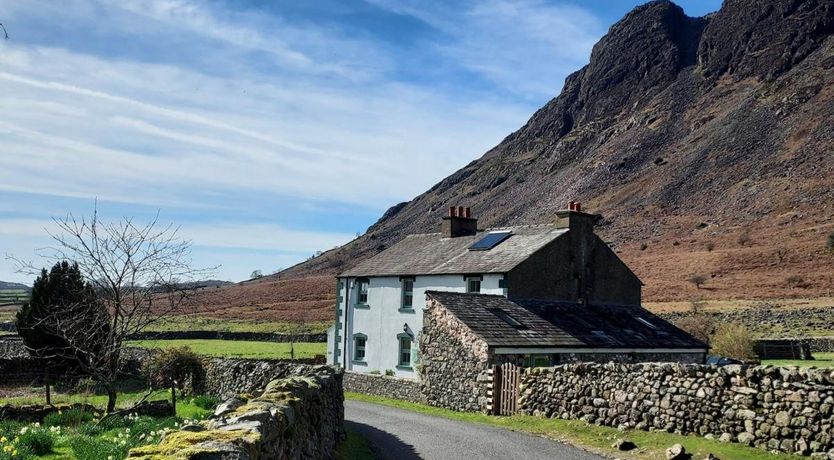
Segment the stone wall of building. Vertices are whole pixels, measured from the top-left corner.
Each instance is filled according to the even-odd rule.
[[[449,311],[438,304],[436,300],[431,300],[424,312],[423,328],[419,340],[421,352],[419,369],[421,390],[428,404],[460,411],[479,411],[486,396],[486,386],[478,381],[489,367],[489,350],[485,342],[477,336]]]
[[[190,460],[215,458],[220,459],[333,459],[336,445],[344,438],[343,426],[344,410],[341,371],[329,366],[306,366],[300,365],[291,370],[292,376],[271,381],[255,396],[240,396],[229,399],[220,405],[210,419],[166,435],[159,444],[131,449],[128,458],[149,460],[163,458]]]
[[[580,419],[590,423],[628,428],[698,434],[746,444],[762,448],[804,454],[834,451],[834,371],[818,369],[730,366],[721,367],[669,364],[611,364],[573,364],[527,370],[522,377],[519,407],[523,413],[568,419]]]
[[[347,391],[402,400],[420,403],[426,403],[425,399],[422,394],[419,384],[416,380],[400,378],[391,376],[346,372],[344,375],[344,389]]]

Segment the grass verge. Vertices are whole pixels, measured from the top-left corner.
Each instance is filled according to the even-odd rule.
[[[347,438],[336,448],[336,460],[373,460],[375,457],[368,441],[357,432],[348,428],[346,431]]]
[[[218,340],[143,340],[130,342],[130,345],[148,348],[164,348],[188,346],[197,354],[215,357],[226,357],[264,359],[289,359],[291,355],[291,343]],[[295,358],[312,358],[318,355],[324,355],[326,351],[326,343],[297,343],[293,345],[295,352]]]
[[[346,392],[345,399],[374,403],[464,422],[485,424],[541,436],[578,446],[603,455],[632,460],[653,460],[665,457],[665,449],[676,443],[682,444],[694,459],[701,459],[711,453],[722,459],[745,460],[771,460],[796,458],[790,455],[773,453],[736,444],[726,443],[694,436],[685,436],[662,432],[629,431],[621,432],[615,428],[592,425],[581,421],[554,419],[519,415],[508,417],[500,417],[471,413],[463,413],[399,400]],[[620,452],[610,446],[618,438],[630,439],[639,447],[631,452]]]

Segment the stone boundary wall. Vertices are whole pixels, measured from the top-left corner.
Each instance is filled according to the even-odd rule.
[[[256,341],[288,343],[293,341],[298,342],[326,342],[327,338],[327,333],[291,335],[292,334],[245,332],[207,331],[194,330],[196,331],[175,331],[153,332],[144,332],[130,335],[130,340],[187,340],[191,339],[208,340]]]
[[[128,459],[157,460],[161,458],[174,458],[183,460],[212,459],[334,459],[336,445],[343,439],[344,406],[341,371],[329,366],[302,366],[290,370],[291,376],[270,381],[256,396],[246,395],[231,398],[220,404],[210,419],[168,434],[158,444],[131,449]]]
[[[762,448],[806,455],[827,452],[834,455],[834,369],[821,369],[733,366],[718,367],[698,365],[660,364],[595,364],[585,363],[527,370],[522,376],[519,403],[519,410],[525,414],[581,420],[602,425],[643,430],[660,430],[687,434],[691,433],[733,441]]]
[[[834,304],[830,307],[798,308],[781,308],[763,301],[761,306],[746,308],[723,312],[706,311],[700,314],[711,315],[716,322],[721,323],[731,322],[743,325],[758,335],[769,335],[775,330],[797,331],[796,334],[802,334],[806,331],[819,330],[831,330],[834,323]],[[689,311],[657,313],[659,317],[674,323],[679,319],[694,315]]]
[[[345,372],[344,377],[344,389],[347,391],[408,401],[418,403],[427,403],[421,391],[420,382],[413,380],[381,375],[365,374],[349,372]]]
[[[263,389],[271,381],[297,375],[305,375],[323,366],[315,366],[315,360],[286,361],[278,360],[211,358],[205,361],[204,365],[206,373],[205,392],[219,398],[224,399],[246,393],[254,393]]]

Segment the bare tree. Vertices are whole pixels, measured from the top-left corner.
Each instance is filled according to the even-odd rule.
[[[69,260],[77,262],[85,279],[92,285],[103,308],[100,320],[90,321],[90,305],[72,305],[43,319],[41,326],[65,340],[69,345],[66,357],[77,359],[82,370],[104,387],[108,395],[107,412],[114,412],[117,398],[117,380],[123,357],[124,344],[130,336],[171,315],[186,313],[186,300],[193,294],[195,284],[189,282],[203,278],[211,273],[213,269],[194,269],[190,261],[191,242],[179,237],[179,228],[171,224],[159,224],[158,215],[147,224],[138,224],[128,217],[112,223],[101,222],[95,210],[90,217],[78,219],[71,214],[62,219],[54,219],[57,231],[47,231],[54,241],[52,246],[38,250],[38,255],[49,260]],[[21,272],[38,272],[32,263],[17,261]]]
[[[696,286],[697,289],[700,289],[702,285],[706,282],[707,278],[706,276],[699,274],[694,274],[688,278],[688,281]]]

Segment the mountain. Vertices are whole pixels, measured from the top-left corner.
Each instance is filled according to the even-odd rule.
[[[485,154],[410,201],[393,206],[360,239],[280,273],[282,279],[331,275],[375,254],[411,233],[434,231],[449,205],[470,206],[481,227],[548,222],[572,199],[582,202],[584,209],[604,215],[597,230],[644,281],[646,301],[720,299],[828,296],[834,287],[834,257],[824,247],[829,234],[834,232],[834,73],[834,0],[726,0],[718,12],[699,18],[687,17],[681,8],[668,1],[654,1],[638,7],[617,22],[593,48],[589,64],[568,77],[560,94],[534,113],[527,123]],[[687,281],[695,274],[708,278],[702,289]]]
[[[31,286],[26,285],[21,283],[10,282],[0,281],[0,290],[25,290],[27,291],[31,290]]]

